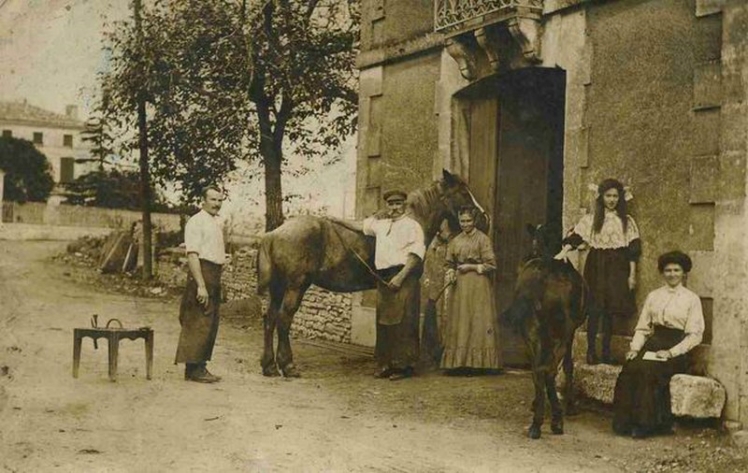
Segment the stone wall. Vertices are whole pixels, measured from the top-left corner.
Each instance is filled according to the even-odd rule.
[[[347,343],[351,343],[351,316],[352,298],[351,294],[333,293],[317,287],[313,286],[306,292],[300,308],[296,314],[292,326],[292,335],[298,335],[305,338]],[[257,279],[256,266],[257,250],[244,248],[238,251],[223,277],[223,285],[227,300],[243,299],[256,296]],[[263,296],[263,312],[267,305],[267,296]]]
[[[18,223],[78,227],[123,228],[130,228],[131,224],[143,218],[141,212],[128,210],[68,205],[53,205],[45,203],[29,202],[22,204],[14,202],[3,202],[3,221]],[[163,230],[171,231],[180,230],[180,215],[173,214],[152,213],[152,221],[155,226]]]

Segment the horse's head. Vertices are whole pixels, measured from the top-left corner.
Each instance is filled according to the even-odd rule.
[[[526,227],[527,231],[532,239],[532,249],[530,254],[527,259],[540,258],[552,258],[556,253],[556,246],[558,246],[558,242],[556,242],[551,230],[547,225],[543,224],[528,224]]]
[[[461,177],[446,170],[443,170],[443,177],[439,182],[441,190],[441,201],[444,206],[447,213],[447,218],[450,219],[450,226],[456,225],[458,212],[461,207],[468,206],[474,206],[479,210],[476,217],[476,227],[483,232],[487,232],[490,225],[490,218],[486,212],[473,195],[467,184]]]

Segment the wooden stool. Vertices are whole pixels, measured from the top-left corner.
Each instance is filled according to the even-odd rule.
[[[74,328],[73,378],[78,378],[81,353],[82,341],[83,337],[89,337],[93,339],[95,347],[98,338],[106,338],[108,342],[109,380],[116,381],[118,361],[118,350],[120,340],[124,339],[135,340],[141,338],[145,340],[146,360],[146,377],[150,380],[152,376],[154,334],[151,328],[145,327],[134,329],[124,329],[120,321],[116,319],[111,319],[107,323],[106,327]],[[109,327],[110,323],[114,321],[118,322],[121,327]]]

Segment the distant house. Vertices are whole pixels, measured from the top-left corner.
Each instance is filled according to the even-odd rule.
[[[91,170],[91,163],[76,163],[76,160],[90,158],[89,145],[81,140],[81,133],[85,128],[84,124],[77,116],[77,105],[67,105],[65,115],[55,113],[32,105],[25,100],[20,102],[0,102],[0,132],[3,137],[10,136],[31,141],[42,153],[46,155],[53,169],[53,178],[57,184],[69,182]]]

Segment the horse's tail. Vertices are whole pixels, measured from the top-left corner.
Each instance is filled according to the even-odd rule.
[[[521,333],[522,327],[527,319],[533,316],[534,312],[535,312],[532,301],[524,297],[515,297],[515,299],[511,304],[500,316],[501,319],[505,320],[512,329],[517,333]]]
[[[263,295],[269,286],[272,276],[272,262],[270,254],[272,243],[272,237],[267,235],[262,238],[256,261],[257,279],[257,292],[259,295]]]

